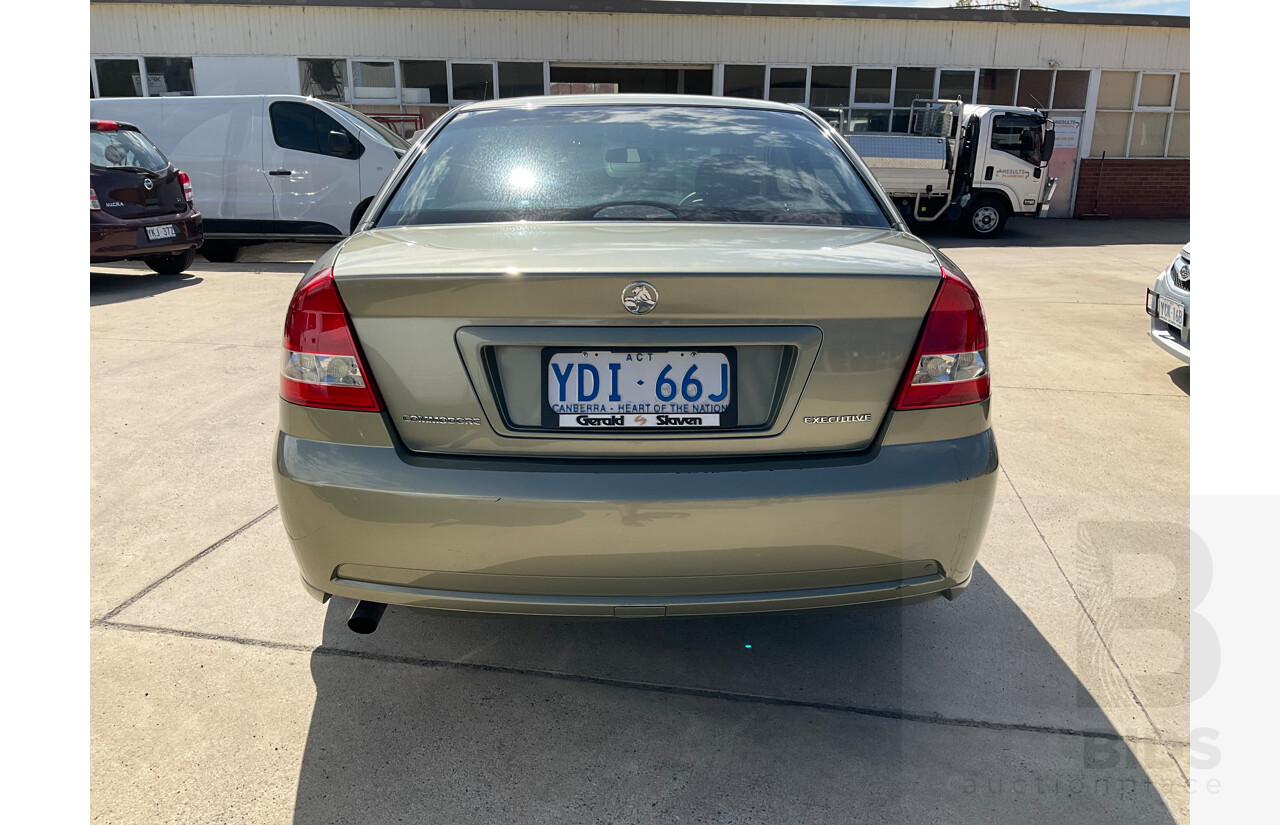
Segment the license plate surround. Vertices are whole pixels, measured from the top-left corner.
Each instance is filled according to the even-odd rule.
[[[163,225],[145,227],[147,237],[149,241],[156,241],[167,240],[176,238],[176,227],[173,223]]]
[[[540,389],[542,429],[578,435],[606,435],[623,431],[629,434],[670,435],[674,433],[690,433],[724,432],[738,428],[738,364],[736,347],[718,346],[700,346],[620,347],[616,345],[590,345],[571,347],[542,347],[541,354]],[[670,428],[634,426],[572,427],[560,425],[560,414],[552,408],[548,388],[548,376],[553,356],[563,353],[579,353],[583,352],[640,353],[694,352],[701,353],[719,353],[725,356],[729,367],[730,395],[728,408],[719,414],[719,424],[710,426],[679,426]],[[679,384],[681,376],[671,376]]]

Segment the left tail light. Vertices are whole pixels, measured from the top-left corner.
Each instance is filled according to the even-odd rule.
[[[984,314],[977,294],[966,278],[942,267],[942,278],[925,321],[923,331],[894,404],[894,409],[905,410],[954,406],[979,402],[990,398],[991,382],[987,358],[988,339]]]
[[[193,190],[189,176],[184,171],[177,171],[177,180],[181,183],[185,202],[190,205],[193,204]]]
[[[304,406],[357,411],[380,411],[383,406],[357,346],[350,319],[338,293],[331,268],[325,268],[300,283],[290,303],[285,324],[280,385],[281,396],[287,401]]]
[[[91,184],[90,193],[90,211],[101,211],[101,205],[96,193]]]

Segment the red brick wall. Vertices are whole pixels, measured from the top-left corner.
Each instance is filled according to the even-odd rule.
[[[1186,159],[1106,159],[1091,158],[1082,160],[1076,189],[1075,216],[1086,215],[1095,212],[1115,218],[1188,218],[1190,210],[1190,161]]]

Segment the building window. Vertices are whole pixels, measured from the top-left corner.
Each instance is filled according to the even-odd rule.
[[[499,62],[498,67],[499,97],[503,98],[544,95],[545,91],[544,74],[544,64],[540,62]]]
[[[977,100],[977,104],[998,105],[1013,105],[1015,101],[1018,69],[982,69],[979,73]]]
[[[1143,73],[1141,80],[1138,104],[1139,107],[1171,107],[1173,98],[1174,74],[1163,74]]]
[[[805,105],[807,95],[808,69],[804,67],[769,67],[769,100],[797,104]]]
[[[126,59],[99,59],[95,61],[99,96],[104,97],[128,97],[143,96],[142,75],[139,62],[135,57]]]
[[[1101,73],[1097,108],[1107,110],[1131,110],[1133,106],[1136,72],[1115,72],[1105,71]]]
[[[445,61],[401,60],[402,92],[404,102],[408,104],[426,104],[445,105],[449,102],[447,70]]]
[[[765,66],[724,65],[723,96],[759,99],[764,99]]]
[[[938,95],[938,99],[952,100],[959,99],[967,103],[973,103],[975,99],[974,91],[976,76],[976,72],[972,70],[942,70],[940,74]]]
[[[299,59],[299,65],[302,94],[327,100],[341,102],[346,100],[347,76],[345,59],[310,59]]]
[[[191,58],[173,57],[145,57],[147,96],[189,96],[194,94],[194,79],[193,62]]]
[[[188,57],[133,57],[99,58],[93,61],[91,75],[91,90],[99,97],[186,96],[194,94],[193,59]]]
[[[1050,109],[1054,70],[1023,70],[1019,71],[1017,98],[1017,105],[1040,110],[1046,110]]]
[[[814,107],[847,107],[850,103],[852,66],[813,66],[811,73],[809,106]]]
[[[479,63],[465,63],[455,62],[451,64],[452,78],[452,100],[462,102],[490,100],[496,98],[494,78],[494,64],[489,62]]]
[[[1090,71],[1066,71],[1060,70],[1056,72],[1052,105],[1056,109],[1085,110]]]
[[[856,74],[854,100],[854,104],[889,104],[891,100],[891,93],[893,74],[893,69],[866,69],[858,68]]]
[[[1189,73],[1113,71],[1102,71],[1100,79],[1099,92],[1090,152],[1091,156],[1149,158],[1189,156]]]
[[[354,100],[394,101],[398,99],[398,91],[396,85],[395,64],[390,61],[375,61],[351,60],[352,95]]]

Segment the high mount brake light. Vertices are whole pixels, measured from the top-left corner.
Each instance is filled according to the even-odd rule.
[[[291,301],[285,323],[280,384],[282,397],[287,401],[304,406],[363,411],[380,411],[383,406],[357,348],[349,317],[338,293],[331,268],[325,268],[299,284]]]
[[[945,407],[974,403],[990,398],[990,378],[987,359],[987,332],[984,314],[977,294],[967,280],[943,267],[941,281],[925,321],[924,329],[894,403],[894,410],[905,410]]]
[[[189,204],[193,204],[193,190],[189,176],[184,171],[177,171],[177,180],[181,183],[185,201]]]
[[[119,130],[119,123],[112,121],[96,121],[91,124],[93,129],[100,131],[115,131]]]

